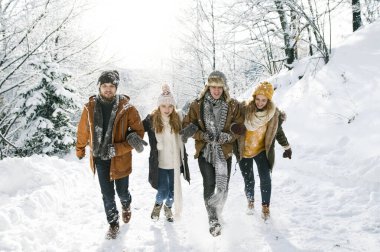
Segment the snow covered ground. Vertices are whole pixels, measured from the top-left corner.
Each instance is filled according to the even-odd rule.
[[[224,222],[221,236],[214,238],[208,232],[207,218],[202,196],[202,181],[196,160],[190,158],[191,186],[183,181],[184,210],[182,219],[170,224],[161,218],[158,222],[151,222],[150,215],[154,202],[155,192],[147,181],[149,147],[141,154],[133,153],[133,172],[130,178],[130,189],[133,197],[131,223],[121,226],[121,234],[117,240],[110,241],[103,239],[107,228],[98,182],[90,173],[88,159],[78,161],[72,153],[61,160],[56,157],[34,156],[27,158],[10,158],[0,161],[0,251],[378,251],[380,244],[380,87],[380,23],[377,22],[353,34],[334,51],[330,62],[314,74],[311,66],[307,71],[307,75],[301,81],[293,82],[306,66],[298,66],[291,72],[280,75],[272,80],[278,88],[274,97],[275,102],[287,112],[288,118],[283,127],[293,148],[293,159],[282,159],[282,150],[277,145],[277,157],[272,178],[271,220],[265,224],[260,217],[260,193],[256,186],[256,213],[252,216],[245,215],[246,203],[243,190],[243,181],[238,166],[233,166],[229,196],[223,215]],[[193,143],[189,143],[190,157],[193,153]]]

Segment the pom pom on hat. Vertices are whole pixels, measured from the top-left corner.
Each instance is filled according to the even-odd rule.
[[[252,96],[260,95],[264,95],[265,96],[271,101],[274,93],[274,88],[272,84],[266,81],[263,82],[261,82],[256,88]]]
[[[176,106],[176,103],[174,98],[170,90],[170,89],[169,85],[165,84],[163,84],[161,88],[162,88],[162,92],[160,96],[158,98],[158,106],[165,104],[170,104],[174,106]]]

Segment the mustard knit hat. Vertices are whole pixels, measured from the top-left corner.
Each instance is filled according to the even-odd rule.
[[[262,82],[261,82],[256,88],[252,96],[260,95],[264,95],[265,96],[270,100],[272,100],[273,95],[274,91],[274,88],[272,84],[266,81]]]

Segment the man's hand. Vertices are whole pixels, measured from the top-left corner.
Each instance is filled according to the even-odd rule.
[[[133,133],[128,134],[127,139],[128,144],[132,146],[138,153],[140,153],[144,150],[144,146],[146,146],[149,144],[143,140],[136,132],[131,132]]]
[[[181,134],[181,138],[184,144],[185,143],[186,143],[188,139],[194,135],[198,129],[198,128],[195,124],[191,123],[189,125],[179,131],[180,136]]]
[[[232,139],[232,138],[231,134],[223,132],[221,132],[217,141],[220,144],[224,144],[231,141]]]

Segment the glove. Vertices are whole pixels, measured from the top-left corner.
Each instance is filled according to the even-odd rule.
[[[198,129],[198,128],[195,124],[191,123],[189,125],[179,131],[180,136],[181,134],[181,138],[184,144],[185,143],[186,143],[188,139],[194,135]]]
[[[232,138],[231,134],[223,132],[220,133],[217,143],[218,142],[220,144],[224,144],[231,141],[232,139]]]
[[[283,158],[287,158],[291,159],[292,153],[292,151],[290,147],[289,149],[285,150],[283,154]]]
[[[202,138],[205,142],[210,143],[214,141],[215,139],[214,135],[211,132],[207,131],[206,132],[202,132],[201,135]]]
[[[241,136],[245,134],[246,130],[246,128],[244,124],[233,123],[230,128],[230,131],[235,134],[237,135],[241,135]]]
[[[109,144],[108,147],[108,155],[109,159],[114,158],[112,157],[116,156],[116,152],[115,148],[113,144]]]
[[[133,133],[128,134],[127,139],[128,144],[132,146],[138,153],[140,153],[144,150],[144,146],[146,146],[148,145],[139,135],[138,136],[136,132],[131,132]]]
[[[286,121],[287,117],[286,113],[284,111],[280,111],[280,118],[283,122]]]

